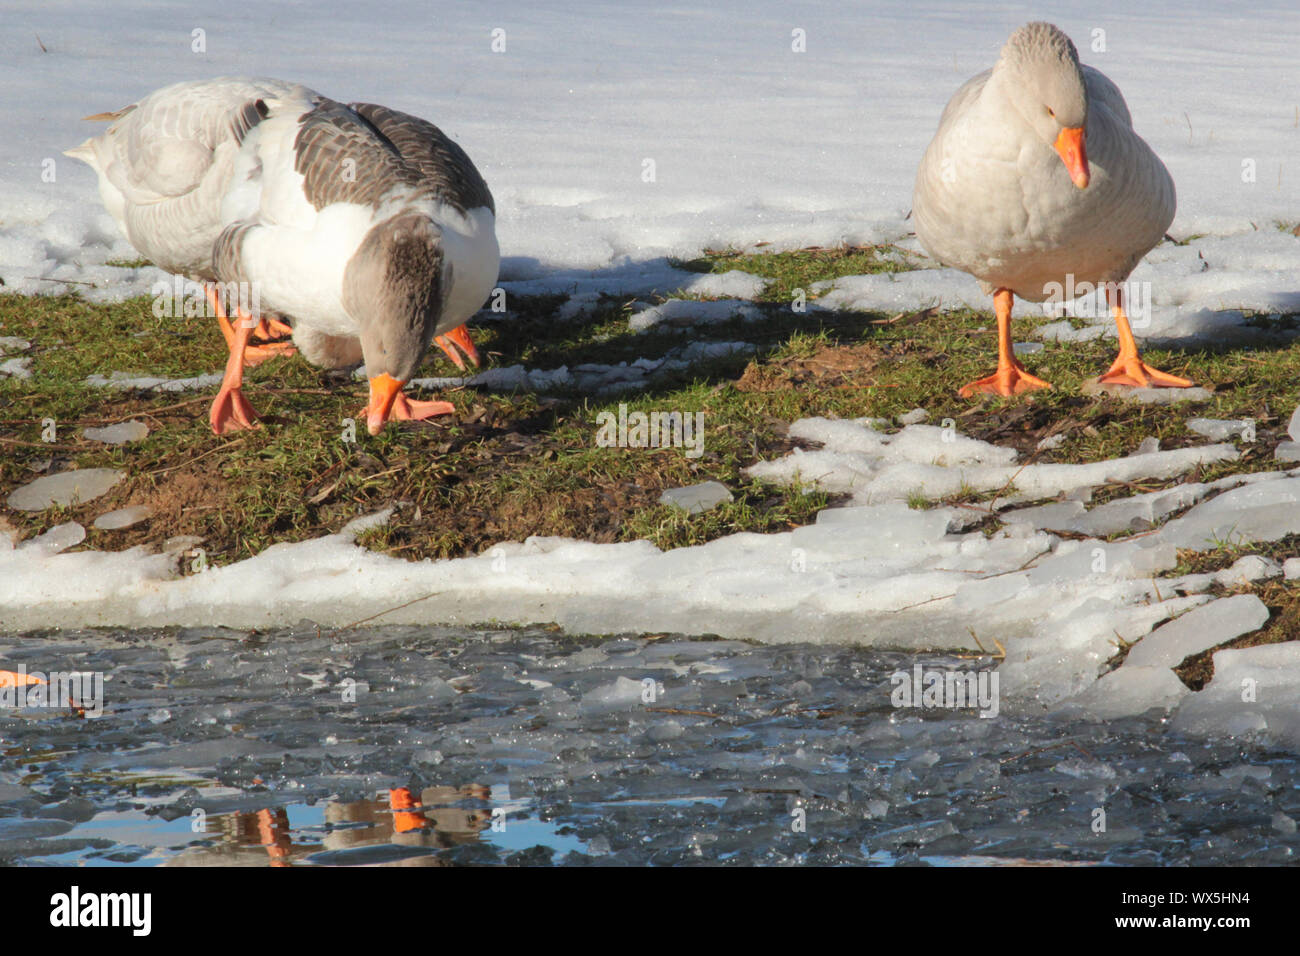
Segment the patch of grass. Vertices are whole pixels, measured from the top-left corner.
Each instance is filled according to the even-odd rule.
[[[809,300],[817,297],[812,287],[814,283],[831,280],[845,276],[908,271],[919,267],[922,260],[891,244],[870,246],[829,248],[811,248],[778,252],[744,251],[732,249],[708,251],[700,258],[678,262],[679,266],[693,271],[719,273],[737,270],[761,276],[770,280],[759,300],[777,303],[790,303],[796,289],[802,289]]]
[[[428,423],[399,423],[375,437],[348,426],[365,402],[366,383],[312,367],[299,357],[274,359],[246,374],[246,393],[263,417],[261,428],[216,438],[206,425],[213,388],[202,394],[126,392],[86,387],[86,375],[118,372],[186,377],[222,369],[226,347],[212,320],[156,318],[148,298],[94,306],[72,295],[42,297],[0,296],[0,333],[31,340],[34,376],[0,381],[0,496],[52,469],[107,466],[125,469],[129,477],[103,498],[59,513],[5,513],[23,535],[35,534],[59,520],[77,520],[88,528],[87,548],[118,549],[185,533],[200,536],[210,563],[230,563],[274,544],[334,532],[356,515],[397,504],[392,524],[362,536],[368,547],[405,557],[447,557],[478,553],[498,541],[559,534],[594,541],[650,540],[664,548],[695,544],[737,531],[781,531],[809,522],[829,497],[752,481],[743,469],[796,447],[785,429],[799,417],[885,418],[924,406],[935,424],[950,418],[962,433],[1017,448],[1024,462],[1082,462],[1130,454],[1149,436],[1167,448],[1206,442],[1185,428],[1189,416],[1255,419],[1255,442],[1236,442],[1242,458],[1195,471],[1200,480],[1278,467],[1270,455],[1300,397],[1300,351],[1277,342],[1229,351],[1145,352],[1148,362],[1215,387],[1209,402],[1157,407],[1080,394],[1080,384],[1109,366],[1115,348],[1108,340],[1053,346],[1024,360],[1055,389],[1009,399],[960,400],[957,387],[992,370],[996,354],[991,313],[964,309],[897,314],[791,310],[789,293],[841,275],[910,269],[907,257],[892,246],[771,252],[714,251],[687,265],[702,271],[742,269],[771,278],[758,319],[632,333],[627,324],[630,301],[609,296],[581,315],[560,319],[564,296],[513,297],[508,320],[481,320],[473,335],[489,367],[522,364],[532,370],[655,359],[694,341],[745,341],[755,349],[663,375],[637,394],[591,396],[571,390],[546,395],[460,388],[443,392],[457,413]],[[692,458],[677,448],[601,448],[594,442],[598,414],[628,410],[704,413],[704,454]],[[717,479],[733,491],[735,501],[695,517],[657,503],[665,488]],[[83,439],[82,427],[134,418],[147,422],[152,431],[143,442],[113,448]],[[154,518],[129,530],[90,530],[94,516],[137,502],[154,507]],[[1096,500],[1175,485],[1179,479],[1100,488]],[[419,375],[453,375],[456,370],[434,349]],[[965,489],[946,504],[979,504],[990,496]],[[1037,443],[1059,433],[1066,441],[1041,453]],[[58,426],[54,442],[41,440],[46,418]],[[1020,317],[1013,326],[1023,338],[1032,322]],[[934,504],[917,494],[915,508]]]
[[[116,268],[131,269],[136,269],[154,265],[151,261],[142,257],[138,257],[131,259],[109,259],[105,261],[105,265]]]

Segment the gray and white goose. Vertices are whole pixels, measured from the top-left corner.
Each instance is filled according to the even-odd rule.
[[[137,249],[164,268],[220,284],[248,283],[262,309],[290,320],[294,343],[309,361],[332,368],[365,360],[372,390],[365,414],[373,434],[390,418],[420,419],[453,411],[449,402],[411,402],[400,392],[434,340],[460,365],[455,345],[475,364],[478,359],[463,323],[482,305],[495,283],[499,261],[492,195],[465,152],[429,122],[378,105],[338,103],[300,85],[280,81],[229,78],[170,86],[115,114],[109,131],[71,151],[99,172],[101,197]],[[209,418],[215,433],[251,426],[257,416],[242,393],[242,371],[251,353],[266,351],[249,345],[250,336],[266,328],[247,314],[232,328],[224,320],[224,305],[214,286],[208,293],[230,342],[230,361]]]
[[[1122,284],[1142,257],[1163,238],[1175,214],[1175,186],[1164,164],[1134,131],[1127,106],[1117,86],[1099,71],[1081,64],[1070,37],[1051,24],[1035,21],[1015,31],[1003,47],[998,64],[963,84],[948,104],[918,170],[913,201],[916,236],[938,262],[972,273],[994,297],[999,337],[999,367],[994,374],[963,386],[962,396],[983,392],[1005,395],[1051,386],[1027,372],[1013,354],[1009,326],[1014,296],[1038,303],[1055,296],[1072,275],[1074,285],[1104,283],[1119,335],[1120,355],[1099,381],[1115,385],[1187,387],[1191,381],[1153,369],[1141,361],[1125,310]]]

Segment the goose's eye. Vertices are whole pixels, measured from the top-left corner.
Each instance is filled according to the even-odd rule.
[[[1054,110],[1049,107],[1045,107],[1048,115],[1054,118],[1055,114]]]

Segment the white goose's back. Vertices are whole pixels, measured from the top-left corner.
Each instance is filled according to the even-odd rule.
[[[302,87],[272,79],[223,78],[179,83],[161,89],[114,114],[111,127],[67,153],[86,162],[97,172],[102,200],[133,246],[162,269],[201,278],[212,278],[212,244],[220,233],[222,199],[228,189],[242,138],[259,118],[246,116],[241,112],[259,97],[269,101],[301,91]]]

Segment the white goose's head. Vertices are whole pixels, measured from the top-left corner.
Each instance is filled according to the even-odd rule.
[[[1076,48],[1068,36],[1052,24],[1034,21],[1015,31],[1004,46],[995,71],[999,71],[1012,104],[1038,136],[1058,153],[1074,184],[1081,189],[1088,186],[1090,178],[1085,139],[1088,105],[1085,83]]]
[[[427,216],[406,211],[373,226],[347,265],[344,276],[343,305],[358,322],[363,356],[370,382],[370,400],[367,410],[367,426],[371,434],[377,434],[389,417],[396,396],[418,368],[435,335],[444,302],[441,232]]]

